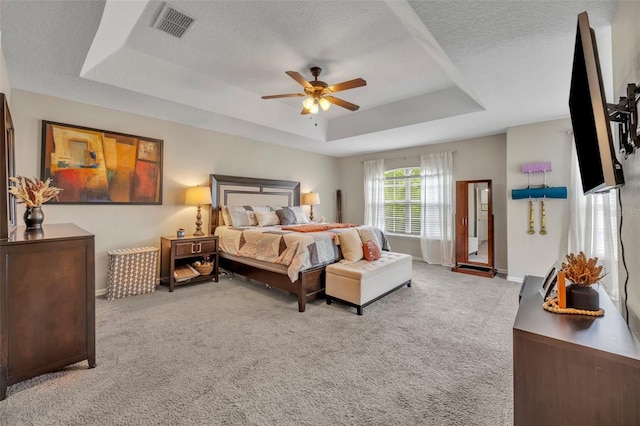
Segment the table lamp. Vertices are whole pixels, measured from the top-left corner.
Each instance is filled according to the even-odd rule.
[[[313,221],[313,205],[319,205],[320,203],[320,198],[318,193],[309,192],[302,195],[302,205],[310,205],[310,220]]]
[[[209,187],[191,187],[186,189],[185,203],[189,205],[197,205],[196,230],[193,235],[196,236],[201,236],[205,235],[201,228],[202,224],[201,207],[203,205],[208,205],[212,204],[211,192]]]

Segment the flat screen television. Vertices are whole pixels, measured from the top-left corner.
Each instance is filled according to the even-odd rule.
[[[569,105],[576,149],[584,194],[599,192],[605,192],[624,185],[624,177],[622,167],[616,158],[598,54],[595,33],[589,24],[587,13],[583,12],[578,15],[578,22],[573,63],[569,101]]]

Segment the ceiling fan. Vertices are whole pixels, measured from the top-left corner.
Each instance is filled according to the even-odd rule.
[[[262,99],[270,99],[292,97],[305,97],[301,114],[317,113],[321,107],[324,111],[329,109],[330,105],[334,104],[352,111],[358,110],[359,106],[339,98],[330,95],[334,93],[359,87],[366,85],[366,81],[361,78],[351,80],[329,86],[327,83],[317,80],[322,70],[320,67],[311,67],[310,70],[314,78],[311,82],[307,81],[300,73],[293,71],[286,71],[286,74],[298,82],[304,88],[304,93],[284,94],[278,95],[262,96]]]

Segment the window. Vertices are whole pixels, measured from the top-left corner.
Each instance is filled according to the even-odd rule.
[[[581,181],[579,168],[574,143],[572,150],[571,185],[569,193],[570,203],[569,235],[568,251],[575,253],[583,250],[588,257],[598,257],[598,262],[608,272],[602,280],[604,287],[612,300],[617,301],[619,297],[618,288],[618,247],[617,216],[618,212],[617,203],[617,191],[612,191],[605,193],[596,193],[584,196]]]
[[[386,171],[384,175],[385,222],[385,231],[394,234],[420,235],[421,227],[421,184],[420,167],[404,168]]]

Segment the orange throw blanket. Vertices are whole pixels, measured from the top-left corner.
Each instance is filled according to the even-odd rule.
[[[361,226],[356,224],[336,223],[331,223],[327,224],[307,224],[296,226],[286,226],[281,229],[286,230],[300,232],[320,232],[340,228],[347,228]]]

